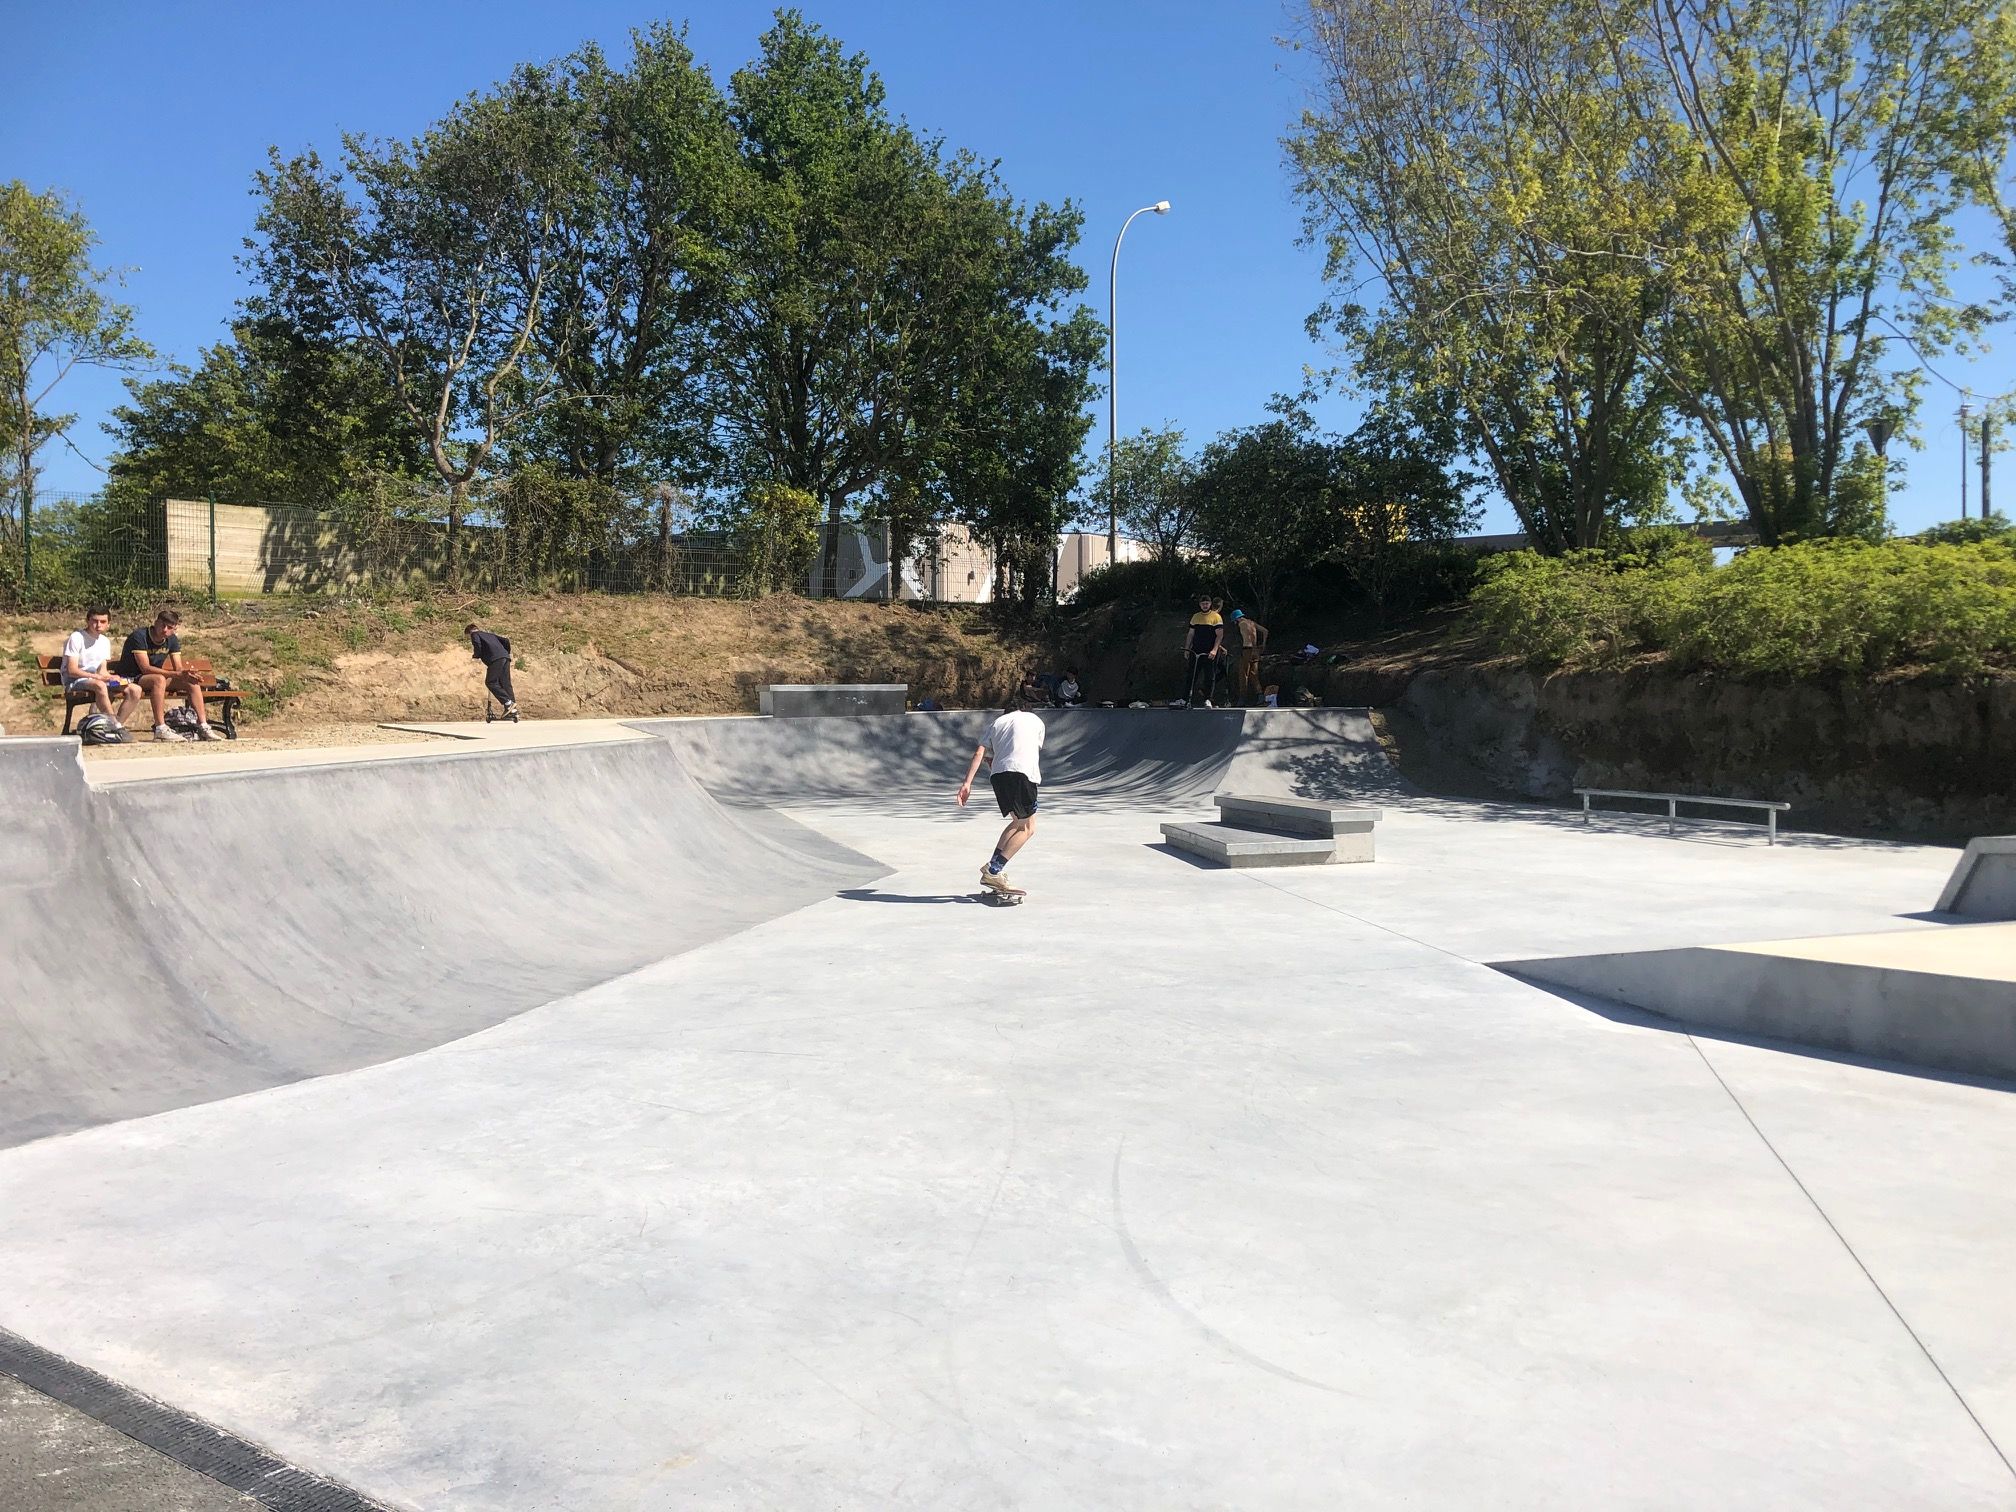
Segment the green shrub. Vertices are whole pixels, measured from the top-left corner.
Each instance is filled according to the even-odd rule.
[[[1970,517],[1938,524],[1918,533],[1913,539],[1923,545],[1947,544],[1954,545],[2016,537],[2016,526],[2003,514],[1996,512],[1985,519]]]
[[[818,500],[803,490],[778,482],[764,482],[746,488],[729,523],[731,534],[744,559],[741,588],[750,597],[803,589],[821,549],[823,515]]]
[[[1154,560],[1126,561],[1094,567],[1082,577],[1069,602],[1073,612],[1112,603],[1171,609],[1204,593],[1229,598],[1230,591],[1224,569],[1215,561],[1199,557],[1181,557],[1166,563]]]
[[[1946,675],[1969,676],[2016,659],[2016,546],[1993,540],[1951,546],[1895,540],[1878,545],[1849,538],[1745,552],[1725,567],[1710,566],[1705,549],[1572,554],[1558,559],[1519,552],[1487,562],[1471,601],[1477,623],[1492,643],[1538,667],[1593,667],[1660,652],[1682,667],[1715,668],[1753,676],[1792,677],[1924,667]]]

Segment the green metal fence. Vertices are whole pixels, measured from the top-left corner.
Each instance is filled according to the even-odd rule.
[[[159,591],[170,586],[165,541],[158,518],[121,519],[94,494],[50,490],[35,497],[25,533],[18,504],[0,512],[0,598],[16,602],[59,602],[90,595],[116,596],[123,589]]]
[[[740,596],[782,590],[814,597],[975,601],[987,596],[991,569],[964,538],[951,544],[929,527],[895,541],[886,522],[869,518],[821,528],[808,560],[785,567],[725,531],[698,528],[665,498],[594,501],[574,517],[546,507],[520,508],[511,492],[499,490],[452,523],[441,510],[345,508],[173,498],[139,503],[75,492],[39,494],[24,537],[17,510],[0,514],[0,603],[50,606],[97,598],[136,602],[162,596],[217,600],[280,594],[368,595],[443,590],[477,594],[534,591]],[[891,571],[892,549],[903,558]]]
[[[433,589],[475,592],[540,591],[730,595],[742,591],[743,554],[726,533],[680,528],[667,511],[655,522],[632,510],[623,530],[556,529],[549,520],[514,520],[506,509],[478,508],[451,526],[445,516],[172,498],[133,508],[84,493],[47,493],[37,497],[24,535],[17,510],[0,518],[0,597],[26,603],[148,593],[217,599],[272,594],[366,594]]]

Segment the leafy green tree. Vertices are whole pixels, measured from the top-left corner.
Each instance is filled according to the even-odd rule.
[[[170,376],[129,384],[130,402],[115,409],[106,427],[117,447],[108,467],[110,496],[148,502],[171,496],[324,505],[346,501],[374,473],[419,477],[428,465],[381,367],[356,347],[308,338],[283,320],[250,311],[233,327],[232,338],[206,350],[196,368],[176,368]]]
[[[1147,428],[1116,443],[1109,465],[1101,471],[1095,490],[1098,499],[1111,498],[1125,533],[1148,544],[1166,579],[1185,552],[1198,546],[1197,466],[1185,453],[1185,437],[1178,428]]]
[[[25,547],[30,538],[38,453],[50,440],[64,435],[77,417],[50,412],[45,407],[55,388],[79,366],[130,370],[153,359],[154,353],[133,331],[133,310],[106,293],[119,274],[92,266],[91,255],[97,240],[82,212],[53,192],[37,194],[17,179],[0,188],[0,419],[6,423],[7,474],[16,508],[6,519]]]
[[[977,434],[984,400],[1007,394],[1040,433],[1010,444],[1022,456],[1049,455],[1060,419],[1053,406],[1022,402],[1047,391],[1041,369],[1064,365],[1055,393],[1075,396],[1089,367],[1081,330],[1062,306],[1086,281],[1067,256],[1079,229],[1075,208],[1021,207],[1007,194],[992,166],[919,135],[888,113],[882,84],[866,63],[792,11],[783,11],[761,42],[760,58],[730,81],[730,116],[739,138],[740,166],[720,257],[725,279],[707,334],[711,406],[731,477],[787,483],[820,499],[834,552],[845,515],[913,503],[942,512],[951,480],[971,481],[982,469],[978,449],[1000,441],[999,419]],[[1019,466],[1012,481],[980,478],[989,496],[1022,512],[1048,491]],[[1073,334],[1031,360],[1018,321],[1048,333],[1060,322]]]
[[[744,489],[733,513],[731,530],[743,559],[741,588],[746,597],[801,590],[819,554],[821,510],[818,501],[805,491],[780,483],[759,483]]]
[[[1194,477],[1195,535],[1264,620],[1284,579],[1322,555],[1330,542],[1336,450],[1316,435],[1307,411],[1284,404],[1275,420],[1225,433],[1203,448]]]
[[[1428,426],[1454,425],[1464,445],[1482,458],[1533,542],[1548,553],[1594,545],[1624,520],[1657,512],[1676,473],[1667,396],[1645,361],[1646,335],[1665,297],[1662,272],[1641,252],[1673,219],[1662,190],[1633,169],[1640,124],[1614,82],[1615,57],[1595,23],[1599,0],[1515,0],[1483,7],[1466,0],[1308,0],[1308,44],[1319,65],[1318,103],[1305,113],[1287,143],[1306,211],[1307,238],[1325,248],[1328,276],[1345,289],[1310,321],[1344,337],[1357,379],[1390,407]]]
[[[1328,557],[1340,563],[1382,622],[1397,585],[1448,549],[1452,538],[1475,527],[1479,515],[1473,492],[1477,479],[1457,469],[1447,443],[1412,428],[1391,412],[1376,410],[1334,448],[1325,546]]]
[[[539,351],[574,400],[539,411],[516,450],[554,457],[575,474],[611,484],[627,472],[633,481],[677,480],[690,486],[705,480],[711,440],[703,401],[709,303],[719,287],[736,164],[735,141],[722,95],[680,31],[662,23],[635,34],[627,68],[615,68],[592,43],[558,66],[556,83],[577,112],[584,178],[556,230],[564,253],[555,260],[545,320],[538,327]]]
[[[1053,591],[1057,532],[1068,515],[1081,471],[1082,445],[1092,422],[1088,406],[1096,391],[1090,375],[1103,343],[1103,330],[1086,309],[1059,320],[1032,319],[1012,309],[995,312],[990,341],[966,364],[951,409],[937,435],[932,467],[939,509],[964,522],[1006,567],[1027,606],[1034,608]],[[1061,225],[1050,234],[1063,238]]]
[[[1678,210],[1674,235],[1636,249],[1663,262],[1670,283],[1659,326],[1642,344],[1667,389],[1732,476],[1750,519],[1766,545],[1831,534],[1871,534],[1867,460],[1854,457],[1860,425],[1877,412],[1909,412],[1915,390],[1885,367],[1890,346],[1901,336],[1919,358],[1981,331],[1991,312],[1954,298],[1948,277],[1957,259],[1953,215],[1982,189],[1976,165],[2006,159],[2016,136],[2016,55],[2007,0],[1737,0],[1666,0],[1598,15],[1601,32],[1627,63],[1619,87],[1639,118],[1639,170]]]
[[[448,495],[448,558],[451,583],[459,578],[459,533],[471,486],[502,444],[550,405],[573,397],[565,377],[581,334],[599,324],[606,287],[567,275],[579,249],[564,232],[587,193],[582,112],[553,69],[527,66],[490,94],[471,96],[413,141],[377,141],[346,134],[340,172],[311,152],[288,160],[276,154],[257,182],[262,205],[249,264],[274,309],[305,333],[351,341],[376,358]]]

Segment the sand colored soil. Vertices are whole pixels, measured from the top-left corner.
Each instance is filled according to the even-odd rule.
[[[817,601],[787,595],[757,601],[555,596],[498,600],[376,604],[266,600],[184,609],[184,645],[249,694],[242,718],[246,737],[294,746],[398,738],[393,732],[368,733],[384,720],[480,719],[485,701],[482,674],[460,632],[471,618],[511,638],[518,697],[527,714],[540,718],[753,713],[763,684],[787,682],[900,682],[951,707],[990,702],[1045,656],[1039,641],[990,610]],[[58,652],[72,624],[55,617],[1,617],[0,723],[12,734],[49,733],[61,727],[62,711],[55,695],[39,686],[33,657]],[[118,616],[112,633],[119,639],[137,616]]]

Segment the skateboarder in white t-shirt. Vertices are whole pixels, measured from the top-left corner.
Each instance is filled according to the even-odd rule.
[[[1018,903],[1025,891],[1011,886],[1005,876],[1006,866],[1034,833],[1041,780],[1040,755],[1046,730],[1041,718],[1021,707],[1019,697],[991,724],[975,750],[966,775],[957,792],[957,802],[964,807],[983,759],[990,761],[990,781],[1002,814],[1009,818],[990,859],[981,871],[980,882],[1000,902]]]

